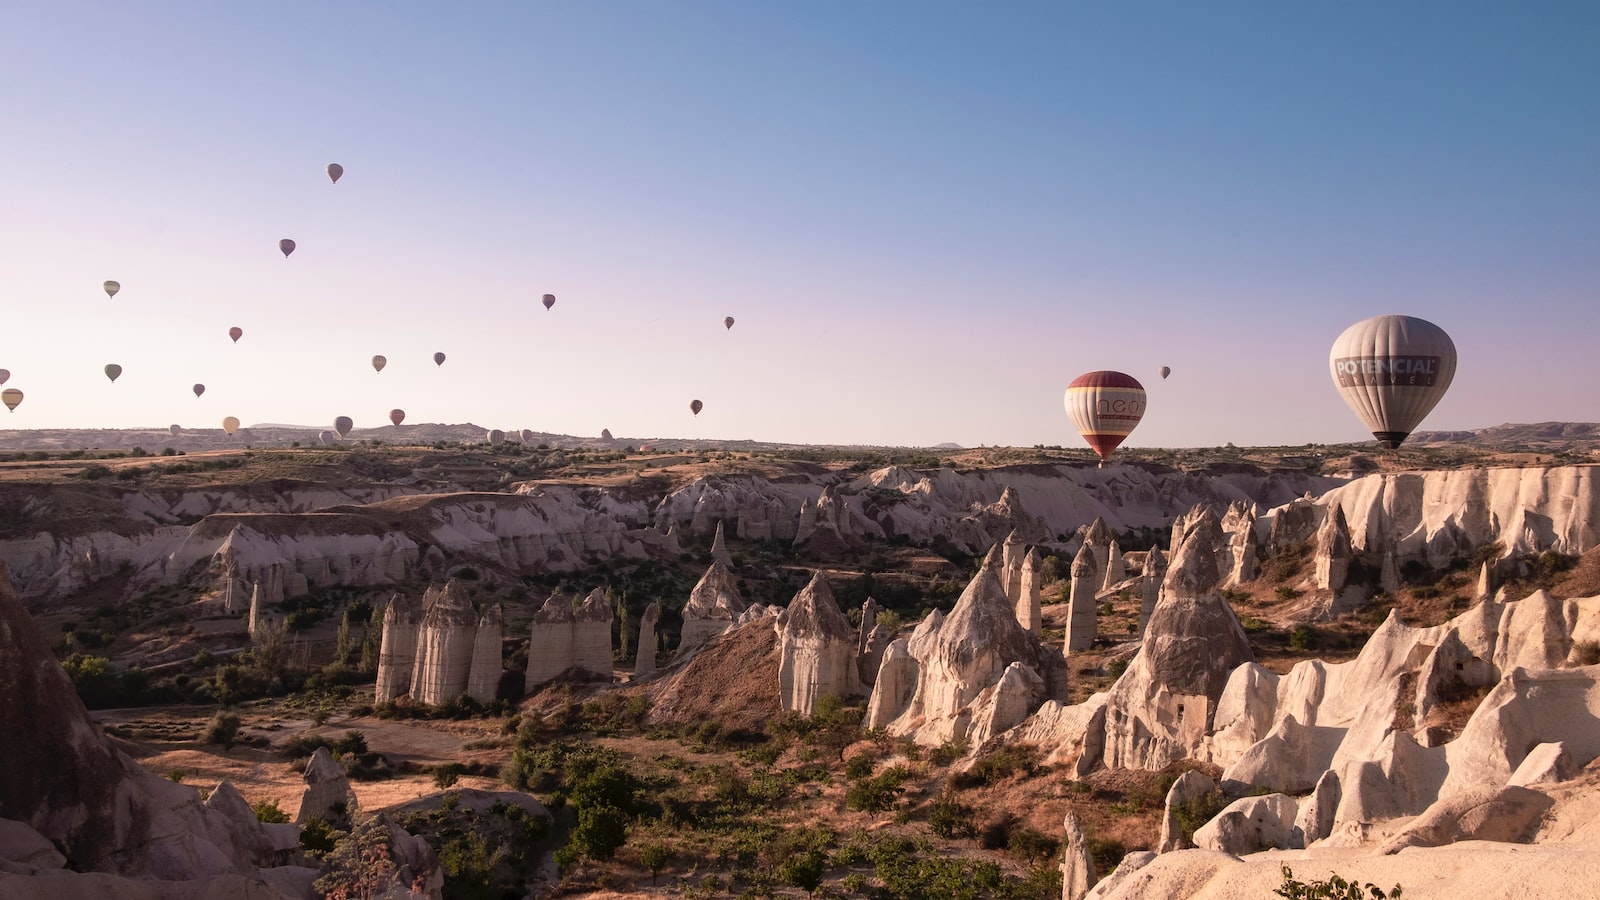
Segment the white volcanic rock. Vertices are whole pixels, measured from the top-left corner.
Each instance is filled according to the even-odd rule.
[[[783,709],[810,715],[818,699],[829,694],[843,697],[862,695],[863,691],[856,662],[856,636],[837,604],[825,579],[820,572],[792,600],[778,629],[779,653],[779,686]]]
[[[718,520],[712,544],[711,553],[713,560],[721,563],[731,568],[733,564],[731,556],[727,548],[724,533],[723,522]]]
[[[1024,720],[1039,706],[1046,689],[1043,679],[1031,668],[1021,662],[1013,662],[1005,668],[998,681],[982,690],[972,701],[965,728],[965,738],[975,744],[979,744],[1012,728]]]
[[[595,678],[606,681],[611,680],[613,669],[613,656],[611,630],[614,617],[611,604],[602,589],[595,588],[574,613],[571,638],[572,654],[572,666],[588,673]]]
[[[1301,726],[1293,716],[1282,718],[1268,735],[1248,749],[1222,773],[1223,787],[1233,793],[1262,788],[1292,794],[1309,793],[1332,763],[1335,755],[1346,735],[1346,729],[1320,726]]]
[[[337,810],[342,809],[346,815],[354,814],[356,801],[346,774],[326,747],[318,747],[308,763],[303,777],[306,785],[295,820],[296,824],[303,825],[314,817],[329,820],[337,817]]]
[[[1323,773],[1309,796],[1301,800],[1295,823],[1295,827],[1301,846],[1306,846],[1330,836],[1335,824],[1337,811],[1342,795],[1340,783],[1337,774],[1330,770]]]
[[[998,545],[1002,549],[1001,571],[1002,582],[1008,597],[1015,606],[1021,600],[1021,569],[1028,548],[1014,528],[1007,536],[1004,542]]]
[[[909,655],[907,639],[895,639],[883,652],[862,727],[873,729],[886,727],[903,713],[910,701],[917,684],[917,661]]]
[[[418,629],[417,646],[411,681],[411,697],[416,703],[428,705],[441,704],[467,693],[472,672],[479,618],[459,581],[451,579],[441,588],[430,587],[422,600],[426,610]]]
[[[1102,580],[1093,545],[1085,541],[1072,562],[1067,633],[1065,639],[1065,650],[1069,653],[1090,650],[1097,636],[1097,624],[1098,606],[1096,596]]]
[[[504,668],[503,661],[502,632],[503,619],[501,607],[496,605],[490,607],[478,621],[475,636],[466,691],[466,695],[477,703],[486,704],[495,699]]]
[[[1508,786],[1527,786],[1554,783],[1571,780],[1579,775],[1580,769],[1562,742],[1544,742],[1531,750],[1507,781]]]
[[[660,604],[652,601],[646,608],[641,617],[637,639],[638,643],[634,671],[634,680],[645,678],[657,670],[657,659],[658,639],[656,631],[660,616]]]
[[[974,756],[980,758],[1007,744],[1030,744],[1046,751],[1041,763],[1065,767],[1077,778],[1083,778],[1103,761],[1106,705],[1109,695],[1103,692],[1093,695],[1082,703],[1068,706],[1056,700],[1046,700],[1034,714],[1009,731],[979,747]]]
[[[1232,802],[1209,822],[1195,831],[1194,842],[1198,848],[1218,851],[1236,856],[1252,853],[1265,849],[1292,848],[1295,844],[1294,825],[1298,808],[1294,798],[1279,793],[1249,797]]]
[[[375,691],[375,702],[381,703],[392,701],[410,691],[422,613],[420,600],[395,594],[391,598],[384,612]]]
[[[1221,578],[1216,549],[1223,542],[1218,519],[1209,512],[1191,529],[1174,555],[1160,599],[1137,654],[1111,690],[1106,716],[1106,765],[1110,768],[1158,769],[1200,751],[1213,726],[1213,715],[1232,669],[1254,658],[1237,617],[1216,592]]]
[[[727,630],[746,611],[746,604],[737,589],[733,575],[726,565],[718,561],[714,561],[694,588],[682,611],[683,622],[680,635],[679,650],[680,656],[690,652],[710,638]]]
[[[1062,874],[1062,900],[1082,900],[1099,880],[1087,841],[1075,814],[1069,810],[1064,817],[1063,858],[1060,867]]]
[[[799,514],[802,502],[816,499],[821,487],[813,484],[777,484],[755,476],[732,476],[712,475],[700,478],[666,496],[655,509],[655,522],[659,528],[671,523],[691,528],[695,534],[711,534],[716,523],[727,520],[736,523],[735,536],[745,540],[793,540],[797,534]]]
[[[1138,633],[1142,639],[1160,596],[1160,591],[1167,569],[1167,560],[1159,547],[1152,547],[1145,556],[1141,578],[1141,603]]]
[[[1113,538],[1108,545],[1105,572],[1101,590],[1110,590],[1123,582],[1127,578],[1126,567],[1121,548]]]
[[[1466,840],[1524,842],[1554,801],[1546,794],[1524,787],[1498,787],[1490,786],[1455,795],[1432,804],[1379,849],[1379,854],[1395,854],[1408,847],[1435,847]]]
[[[525,690],[530,693],[536,688],[559,677],[574,665],[573,626],[575,615],[571,599],[557,592],[552,594],[532,616],[528,662],[525,677]]]
[[[1166,795],[1161,829],[1157,847],[1157,853],[1165,853],[1193,846],[1192,835],[1185,835],[1178,817],[1178,809],[1218,790],[1218,786],[1214,780],[1199,770],[1188,770],[1176,779]]]
[[[1035,708],[1046,700],[1065,699],[1066,663],[1057,650],[1046,646],[1020,626],[994,566],[983,565],[964,591],[949,616],[938,622],[925,621],[914,633],[906,648],[917,664],[917,686],[905,711],[888,726],[890,734],[911,736],[920,743],[933,745],[968,738],[976,715],[972,705],[986,689],[999,682],[1013,662],[1029,668],[1036,681],[1017,672],[1005,690],[1014,696],[1006,704],[1008,709]],[[1025,700],[1017,697],[1014,692],[1025,688],[1029,695]]]
[[[1041,558],[1036,548],[1030,548],[1023,561],[1020,572],[1018,598],[1015,603],[1016,616],[1020,625],[1031,634],[1038,636],[1042,629],[1041,597],[1042,567]]]

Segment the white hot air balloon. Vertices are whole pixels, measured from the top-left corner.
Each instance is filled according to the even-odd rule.
[[[1146,392],[1135,378],[1120,372],[1104,370],[1086,373],[1071,381],[1064,398],[1065,408],[1081,435],[1101,459],[1103,464],[1141,420],[1146,408]]]
[[[1341,396],[1366,425],[1383,448],[1396,449],[1444,396],[1456,374],[1457,354],[1452,340],[1440,327],[1422,319],[1400,315],[1381,315],[1358,322],[1345,330],[1333,343],[1329,358],[1331,376]]]
[[[223,419],[222,428],[226,434],[232,435],[240,429],[240,421],[237,417],[229,416]]]
[[[502,445],[505,439],[505,434],[502,430],[494,429],[487,432],[487,440],[491,445],[496,446]]]

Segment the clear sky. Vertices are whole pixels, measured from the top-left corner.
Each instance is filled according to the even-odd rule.
[[[1366,439],[1329,380],[1327,348],[1345,325],[1378,313],[1419,315],[1446,328],[1460,351],[1456,383],[1423,429],[1600,417],[1600,2],[1289,3],[583,2],[94,3],[57,0],[0,6],[0,363],[27,397],[4,427],[217,427],[222,418],[326,427],[339,414],[376,426],[397,406],[414,422],[466,422],[512,430],[831,443],[1078,445],[1061,396],[1075,375],[1103,367],[1133,373],[1150,390],[1149,411],[1129,445],[1292,444]],[[347,170],[336,186],[322,172],[333,161]]]

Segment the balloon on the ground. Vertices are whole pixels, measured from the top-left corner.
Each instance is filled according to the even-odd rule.
[[[519,436],[521,441],[525,444],[532,444],[536,436],[535,432],[530,429],[521,429]]]
[[[433,354],[433,361],[440,367],[446,359],[446,355],[442,352],[437,352]]]
[[[233,342],[237,343],[242,336],[243,332],[241,328],[236,326],[229,329],[228,333]]]
[[[104,367],[104,371],[107,377],[114,383],[123,371],[121,366],[116,364],[109,364]]]
[[[735,322],[734,317],[729,316],[724,319],[725,328],[731,330]]]
[[[230,416],[223,418],[222,425],[224,432],[230,435],[234,434],[240,428],[240,421],[237,417]]]
[[[338,416],[334,421],[334,429],[337,433],[339,437],[343,438],[347,436],[353,428],[353,420],[347,416]]]
[[[280,252],[287,258],[296,249],[296,242],[286,238],[279,241]]]
[[[553,307],[556,301],[555,295],[551,294],[545,294],[542,299],[542,303],[547,310]]]
[[[1136,378],[1120,372],[1102,370],[1081,374],[1069,384],[1064,397],[1065,408],[1083,438],[1102,460],[1107,460],[1140,421],[1146,409],[1146,392]]]
[[[119,282],[114,280],[108,280],[103,283],[103,288],[109,298],[113,298],[120,291],[121,287]]]
[[[1171,368],[1167,366],[1162,366],[1159,370],[1160,377],[1165,380],[1171,374]]]
[[[370,363],[375,370],[380,373],[386,365],[387,363],[386,357],[382,355],[374,355]]]
[[[198,398],[205,392],[206,388],[204,384],[195,383],[192,388],[194,395]]]
[[[320,443],[326,445],[331,444],[337,441],[339,437],[335,432],[323,430],[318,433],[318,439]]]
[[[336,184],[344,172],[342,165],[335,163],[329,163],[326,168],[326,172],[332,183]]]
[[[1351,325],[1334,341],[1329,358],[1331,375],[1341,396],[1384,448],[1396,449],[1445,395],[1455,375],[1458,354],[1452,340],[1440,327],[1423,319],[1400,315],[1379,315]]]
[[[487,439],[490,444],[497,446],[502,444],[505,439],[505,435],[503,431],[495,428],[487,433]]]
[[[703,404],[701,400],[697,399],[693,399],[689,405],[693,414],[697,416],[703,408]]]
[[[181,425],[176,424],[169,425],[169,431],[172,436],[178,436],[182,431]]]
[[[402,423],[406,415],[404,410],[396,408],[391,410],[389,413],[389,418],[393,425],[398,426]]]
[[[15,388],[8,388],[0,392],[0,398],[10,411],[14,411],[24,398],[23,392]]]

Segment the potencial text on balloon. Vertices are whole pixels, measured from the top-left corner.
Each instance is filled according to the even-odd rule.
[[[1440,356],[1391,356],[1387,357],[1344,357],[1333,360],[1339,387],[1349,387],[1363,385],[1399,385],[1432,386],[1440,370]]]

